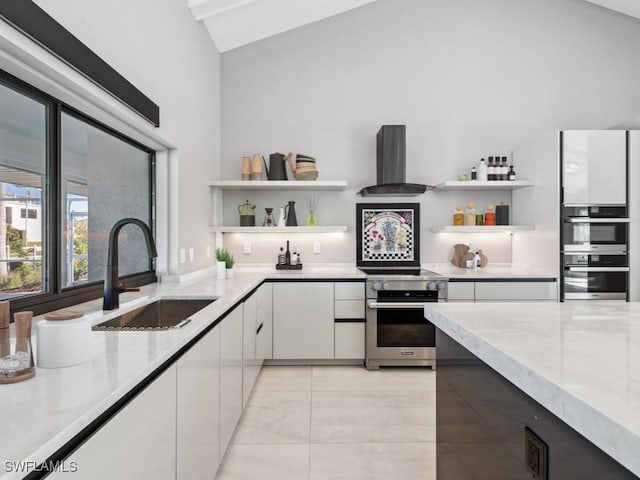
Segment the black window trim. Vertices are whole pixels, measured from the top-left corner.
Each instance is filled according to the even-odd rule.
[[[104,280],[71,287],[63,287],[60,276],[62,262],[64,261],[60,235],[63,215],[60,199],[62,188],[62,180],[60,174],[60,166],[62,157],[61,134],[62,113],[75,117],[149,154],[149,209],[147,222],[155,236],[156,232],[154,211],[155,205],[155,175],[156,163],[154,150],[144,145],[39,89],[0,69],[0,85],[4,85],[46,106],[48,111],[46,120],[47,136],[45,182],[49,182],[46,188],[46,209],[41,210],[41,221],[47,234],[46,245],[47,261],[43,271],[43,292],[10,299],[11,314],[16,311],[31,310],[35,315],[96,299],[102,297]],[[153,259],[149,259],[149,271],[128,275],[120,277],[131,287],[136,287],[156,282],[157,278]]]

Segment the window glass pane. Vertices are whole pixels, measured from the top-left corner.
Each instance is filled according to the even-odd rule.
[[[108,236],[112,226],[118,220],[128,217],[138,218],[154,228],[150,223],[150,154],[94,126],[67,113],[62,114],[62,191],[63,211],[62,227],[63,263],[61,270],[63,287],[68,287],[103,280],[105,275]],[[119,276],[150,271],[150,262],[143,234],[136,225],[126,225],[119,235]]]
[[[44,292],[47,288],[45,270],[47,264],[46,253],[45,218],[47,193],[45,176],[47,153],[47,105],[37,101],[5,85],[0,83],[0,300]]]

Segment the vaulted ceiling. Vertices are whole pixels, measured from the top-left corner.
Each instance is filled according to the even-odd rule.
[[[224,52],[290,30],[339,14],[377,0],[187,0],[194,17],[205,24],[218,50]],[[640,19],[640,0],[585,0],[587,1]]]
[[[633,17],[640,18],[640,0],[585,0],[587,1],[625,14]]]
[[[223,52],[308,24],[327,18],[375,1],[376,0],[188,0],[192,12],[196,19],[204,22],[218,50]]]

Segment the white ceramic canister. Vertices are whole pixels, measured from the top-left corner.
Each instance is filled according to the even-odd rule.
[[[226,262],[222,261],[216,261],[216,278],[219,279],[225,279],[226,277]]]
[[[93,356],[94,351],[91,327],[91,320],[85,317],[75,319],[58,321],[41,320],[37,324],[36,342],[37,348],[37,366],[43,368],[56,368],[67,367],[85,362]]]

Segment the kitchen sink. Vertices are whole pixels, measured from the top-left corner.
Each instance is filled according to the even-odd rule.
[[[167,299],[165,300],[159,300],[130,311],[112,319],[92,327],[93,331],[159,331],[180,328],[190,321],[189,317],[205,307],[215,301],[215,299]]]

